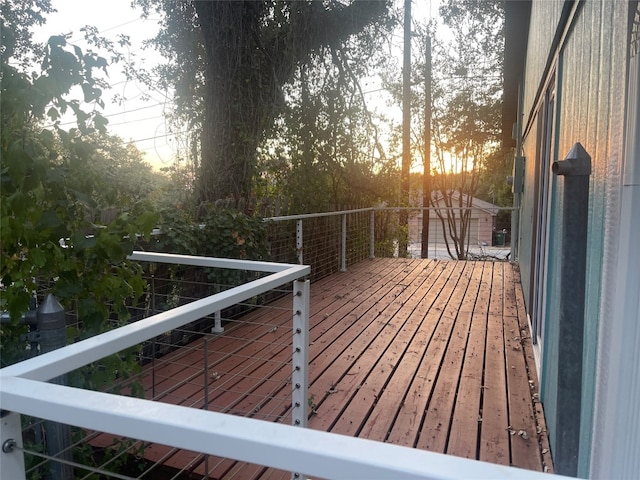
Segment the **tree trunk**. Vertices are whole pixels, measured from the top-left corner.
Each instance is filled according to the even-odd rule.
[[[227,197],[241,198],[249,192],[256,162],[256,150],[266,127],[274,118],[276,85],[266,56],[260,50],[256,41],[263,2],[219,2],[207,1],[196,3],[207,56],[207,63],[205,67],[205,88],[203,129],[201,135],[202,155],[199,182],[200,199],[212,201]]]

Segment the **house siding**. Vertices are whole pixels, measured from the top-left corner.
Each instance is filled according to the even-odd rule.
[[[561,154],[567,153],[575,142],[580,142],[592,156],[587,254],[586,286],[581,437],[578,474],[584,477],[588,475],[593,413],[597,343],[601,292],[602,264],[605,248],[607,219],[612,217],[611,210],[617,210],[619,201],[620,169],[623,152],[626,73],[628,2],[591,1],[586,2],[574,27],[563,52],[562,100],[560,106],[562,117],[559,126],[558,144]],[[550,306],[549,319],[554,318],[557,306],[554,301]]]
[[[531,8],[531,24],[536,27],[529,30],[529,35],[525,76],[524,111],[529,113],[535,106],[537,88],[545,70],[556,29],[559,23],[565,0],[551,0],[537,1],[533,0]]]
[[[591,467],[590,475],[594,478],[637,478],[640,467],[640,409],[640,377],[638,370],[640,359],[640,252],[637,245],[640,234],[640,139],[640,2],[630,2],[630,22],[631,28],[629,38],[630,51],[626,117],[625,156],[622,175],[623,180],[620,192],[620,209],[612,211],[608,219],[607,232],[615,232],[615,235],[604,235],[607,239],[614,237],[613,241],[606,242],[603,272],[603,279],[596,390],[594,441],[592,446]]]
[[[519,255],[521,274],[521,278],[525,301],[528,312],[532,307],[529,301],[531,288],[532,262],[532,253],[534,230],[533,232],[534,196],[535,167],[537,156],[537,119],[535,119],[532,126],[524,140],[523,145],[523,153],[525,158],[524,181],[524,190],[521,201],[521,212],[519,236]]]
[[[620,170],[623,150],[626,74],[627,56],[628,2],[596,0],[586,2],[581,6],[556,59],[550,51],[551,40],[557,27],[563,2],[533,2],[527,56],[524,119],[531,119],[523,141],[524,151],[527,161],[522,209],[521,249],[520,262],[526,299],[532,286],[529,279],[533,260],[531,253],[533,227],[527,223],[533,222],[534,203],[535,161],[538,156],[539,133],[537,129],[535,96],[545,82],[544,69],[550,58],[557,69],[555,159],[562,159],[576,142],[580,142],[592,157],[587,254],[581,441],[578,475],[587,477],[591,444],[596,358],[603,260],[616,232],[606,235],[608,223],[619,206]],[[541,398],[544,404],[550,431],[556,423],[555,386],[557,382],[557,332],[559,277],[559,251],[562,237],[561,222],[563,180],[554,178],[550,182],[550,213],[548,242],[544,353],[542,364]]]
[[[467,238],[465,242],[471,247],[475,247],[480,244],[492,245],[493,223],[491,214],[482,211],[478,213],[474,212],[470,220]],[[430,217],[429,224],[430,233],[429,244],[445,245],[445,235],[449,243],[453,248],[452,240],[449,233],[444,233],[442,221],[437,216],[435,212],[429,212]],[[457,231],[460,232],[460,221],[456,221]],[[447,220],[445,216],[444,228],[448,229]],[[422,221],[422,215],[418,215],[419,226]]]

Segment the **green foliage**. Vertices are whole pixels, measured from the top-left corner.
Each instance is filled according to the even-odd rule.
[[[263,260],[267,258],[266,240],[266,227],[261,218],[249,216],[236,210],[211,208],[202,219],[204,226],[200,231],[202,254],[207,256],[242,259]]]
[[[495,191],[504,184],[504,179],[498,184],[496,177],[489,180],[489,173],[494,167],[491,161],[500,151],[502,94],[502,66],[504,46],[504,2],[496,0],[479,1],[473,0],[444,0],[439,7],[443,24],[435,22],[428,25],[420,25],[415,29],[421,37],[412,64],[412,84],[427,85],[431,98],[431,109],[425,109],[425,88],[413,88],[411,102],[412,132],[421,132],[412,136],[412,149],[416,156],[420,153],[424,162],[429,159],[429,188],[432,207],[448,207],[436,211],[446,234],[447,249],[452,244],[454,249],[449,251],[452,258],[461,259],[466,257],[470,217],[465,209],[479,192],[487,192],[493,183]],[[402,91],[397,70],[390,70],[386,82],[397,103],[401,101]],[[431,129],[428,150],[424,145],[423,131],[428,110]],[[427,70],[425,63],[427,56],[431,59],[430,78],[425,79]],[[425,48],[428,43],[432,46],[428,56]],[[451,196],[456,192],[456,201]]]
[[[225,208],[219,208],[212,206],[201,206],[202,211],[198,223],[183,209],[168,208],[161,211],[159,226],[162,233],[152,239],[151,246],[154,251],[226,258],[260,260],[267,260],[268,252],[266,237],[266,224],[260,217],[248,215],[235,209]]]
[[[319,50],[309,62],[297,69],[285,91],[288,101],[261,149],[258,184],[261,195],[277,194],[289,197],[296,213],[305,213],[334,209],[344,206],[369,205],[398,198],[394,180],[397,174],[392,160],[387,157],[380,138],[378,120],[370,113],[359,80],[370,76],[380,67],[381,57],[380,52],[384,36],[380,34],[380,27],[370,26],[362,31],[354,42]]]
[[[76,310],[84,328],[76,336],[83,338],[108,329],[107,319],[113,314],[123,322],[127,316],[126,302],[141,295],[144,287],[139,266],[125,259],[132,250],[139,234],[149,234],[156,221],[156,215],[143,203],[132,203],[107,226],[93,222],[93,214],[104,199],[99,177],[94,174],[91,161],[100,146],[95,139],[99,131],[104,131],[106,120],[94,110],[86,113],[80,102],[66,98],[73,87],[82,87],[85,102],[100,106],[100,90],[91,72],[96,68],[106,68],[106,61],[93,53],[84,53],[77,47],[67,45],[65,37],[52,37],[47,44],[40,74],[27,74],[9,64],[9,57],[2,56],[0,147],[1,151],[0,178],[2,201],[0,205],[0,247],[1,251],[0,280],[3,286],[0,292],[0,309],[9,311],[15,324],[3,327],[0,332],[3,348],[10,344],[13,355],[1,357],[3,364],[17,360],[24,344],[18,338],[25,329],[16,323],[28,308],[33,294],[54,293],[66,308]],[[59,115],[70,110],[75,114],[78,126],[67,132],[60,129],[46,130],[40,126],[43,120],[57,121]]]
[[[511,206],[513,203],[513,195],[511,191],[511,187],[506,181],[506,177],[512,174],[514,153],[511,148],[497,150],[488,156],[485,163],[486,167],[481,174],[480,184],[478,189],[477,196],[486,201],[502,206]]]
[[[43,53],[42,46],[34,44],[32,40],[32,30],[34,26],[42,26],[45,22],[45,15],[54,11],[49,0],[6,0],[0,3],[0,29],[1,35],[0,54],[4,59],[13,58],[21,67],[26,67],[34,60],[38,61]]]
[[[399,216],[397,212],[387,211],[378,211],[375,216],[375,256],[381,258],[392,258],[397,255],[400,255],[399,245],[408,244],[409,238],[408,226],[399,224]]]
[[[35,452],[41,454],[46,453],[43,444],[34,442],[33,433],[34,429],[42,428],[39,420],[34,426],[29,423],[32,419],[23,416],[23,432],[28,433],[23,435],[23,439],[25,452]],[[25,453],[24,457],[25,467],[25,471],[29,473],[28,480],[39,480],[47,478],[48,469],[42,467],[42,458],[37,455],[29,454]],[[27,424],[24,425],[26,419]]]
[[[513,148],[502,148],[487,158],[486,167],[482,172],[478,190],[477,197],[500,206],[512,207],[513,203],[513,194],[510,186],[506,181],[506,177],[512,174],[514,154]],[[511,211],[507,210],[502,210],[497,213],[495,224],[495,229],[499,231],[504,229],[511,230]]]
[[[93,448],[89,443],[85,441],[87,434],[86,430],[79,429],[74,432],[73,441],[76,446],[73,452],[73,459],[77,464],[84,465],[108,465],[110,470],[114,472],[123,473],[127,470],[136,467],[130,463],[138,464],[145,461],[140,458],[144,452],[144,443],[129,439],[114,439],[111,445],[99,448]],[[90,480],[100,480],[104,478],[104,475],[93,473],[89,470],[78,469],[75,477]]]
[[[194,211],[196,205],[194,187],[196,177],[195,166],[191,163],[183,162],[178,159],[171,165],[160,169],[163,176],[166,180],[160,184],[158,188],[150,195],[150,199],[157,208],[161,210],[167,210],[178,209],[184,211]]]
[[[96,69],[106,70],[107,61],[96,54],[68,44],[64,36],[53,36],[42,49],[32,45],[29,27],[43,23],[42,13],[50,11],[49,2],[38,0],[2,3],[2,40],[0,112],[0,310],[9,312],[13,323],[1,325],[2,367],[37,353],[34,344],[30,350],[23,336],[27,328],[18,322],[36,297],[53,292],[68,312],[74,310],[80,322],[66,331],[71,340],[86,338],[126,323],[129,317],[127,306],[142,295],[146,287],[140,266],[127,260],[141,234],[148,237],[158,218],[145,201],[134,185],[118,180],[118,175],[126,175],[131,182],[137,161],[136,152],[119,144],[119,139],[105,135],[107,120],[95,110],[102,105],[101,94],[105,84],[94,76]],[[71,385],[104,391],[116,378],[127,379],[139,370],[137,348],[131,348],[68,375]],[[30,449],[43,450],[39,421],[25,417]],[[119,455],[128,446],[120,442],[104,453],[104,458],[113,458],[112,467],[117,469],[128,457]],[[66,113],[75,115],[77,126],[66,132],[59,127],[60,117]],[[41,53],[41,72],[29,74],[22,67]],[[100,222],[101,210],[118,202],[113,220],[106,224]],[[139,385],[130,385],[128,394],[141,395]],[[69,98],[73,92],[82,92],[82,101]],[[46,470],[35,469],[31,478],[39,478]],[[53,128],[43,128],[44,122],[53,123]],[[27,462],[40,460],[28,457]]]
[[[152,238],[149,248],[155,251],[225,258],[255,260],[269,260],[269,254],[267,236],[267,225],[260,217],[248,215],[234,209],[203,206],[198,224],[183,209],[162,209],[159,226],[162,233]],[[224,269],[208,269],[207,281],[220,285],[234,286],[256,278],[253,273]]]
[[[141,202],[154,202],[158,191],[164,188],[170,180],[164,175],[154,171],[151,165],[143,160],[143,154],[132,143],[124,144],[122,139],[114,135],[94,134],[85,140],[92,145],[86,157],[87,165],[97,182],[96,190],[100,195],[94,198],[100,211],[113,208],[120,212],[130,208],[134,205]]]
[[[199,249],[199,230],[193,219],[189,216],[185,210],[176,208],[165,208],[160,211],[160,218],[158,224],[161,234],[155,236],[151,239],[150,248],[154,251],[168,253],[172,253],[190,255],[196,255]]]

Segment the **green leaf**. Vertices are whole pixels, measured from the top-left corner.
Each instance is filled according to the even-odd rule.
[[[55,229],[64,224],[55,211],[47,210],[42,214],[38,223],[38,227],[40,230],[51,229]]]
[[[8,172],[12,179],[14,185],[18,185],[22,184],[25,175],[27,171],[33,163],[32,157],[25,151],[23,147],[14,142],[10,147],[4,159],[2,160],[6,161],[8,168]]]
[[[97,112],[94,117],[94,124],[97,130],[101,132],[106,132],[106,127],[109,122],[109,120]],[[104,108],[104,104],[101,100],[97,103],[101,103]]]
[[[124,243],[122,239],[116,235],[110,234],[104,234],[100,236],[100,243],[101,247],[105,249],[107,255],[112,262],[121,261],[125,256]]]
[[[29,251],[29,259],[36,267],[41,268],[45,266],[47,260],[46,253],[38,248],[34,248]]]
[[[25,216],[29,203],[29,199],[20,189],[6,199],[10,207],[14,216],[19,218]]]
[[[77,233],[72,236],[72,243],[74,248],[83,249],[87,249],[94,248],[97,244],[97,240],[95,236],[88,236],[81,233]]]
[[[77,278],[71,281],[60,277],[56,284],[55,291],[56,296],[63,298],[73,298],[80,294],[83,290],[83,286],[79,282]]]
[[[152,230],[156,227],[159,217],[157,213],[153,211],[145,211],[136,218],[136,224],[139,229],[139,233],[143,235],[148,242],[149,236]]]
[[[60,117],[60,115],[58,111],[55,107],[51,107],[47,112],[47,114],[52,121],[55,121],[59,119]]]
[[[106,67],[107,69],[108,64],[106,59],[102,57],[97,57],[95,64],[96,67],[101,68],[106,72]]]
[[[65,36],[58,35],[56,36],[51,36],[48,41],[48,44],[53,47],[58,47],[67,45],[66,44],[66,40]]]

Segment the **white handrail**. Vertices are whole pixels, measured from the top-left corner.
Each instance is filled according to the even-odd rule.
[[[157,253],[135,252],[129,257],[134,260],[161,262],[163,258],[169,263],[209,267],[218,267],[267,272],[275,272],[265,277],[157,314],[127,325],[84,340],[61,349],[50,352],[4,368],[0,370],[0,379],[10,376],[46,381],[103,358],[111,354],[136,345],[170,330],[178,328],[186,324],[288,283],[300,278],[310,273],[310,267],[303,265],[271,264],[264,262],[233,260]]]
[[[131,260],[261,272],[269,274],[250,282],[169,310],[130,324],[10,366],[0,370],[0,407],[2,411],[2,428],[0,433],[2,448],[0,455],[0,478],[20,479],[25,477],[24,461],[21,454],[22,440],[20,414],[34,414],[27,406],[29,402],[13,401],[17,398],[36,398],[43,407],[40,418],[63,424],[83,426],[78,420],[65,417],[52,395],[38,393],[42,388],[46,389],[47,381],[86,365],[199,319],[291,282],[308,299],[309,283],[298,281],[310,273],[310,266],[167,254],[161,253],[135,252],[129,256]],[[95,407],[91,392],[63,386],[61,393],[67,406],[71,404],[70,398],[77,398],[91,409]],[[303,339],[308,338],[308,309],[298,302],[294,307],[295,332],[300,331]],[[300,390],[306,392],[306,368],[296,364],[299,371],[296,384]],[[122,396],[108,395],[110,404],[116,407],[122,403]],[[300,405],[298,415],[301,419],[306,416],[307,405],[298,399]],[[306,358],[308,345],[297,342],[302,358]],[[115,412],[113,422],[120,424],[125,420]],[[16,383],[23,386],[16,391],[11,389]],[[151,408],[158,404],[152,403]]]
[[[300,220],[325,217],[367,212],[388,211],[398,212],[401,211],[448,211],[471,210],[486,210],[477,206],[431,207],[414,206],[402,207],[392,207],[370,207],[358,209],[342,210],[327,212],[288,215],[280,216],[266,217],[262,220],[276,222],[294,220]],[[510,211],[518,209],[513,207],[504,207],[500,206],[494,211]]]

